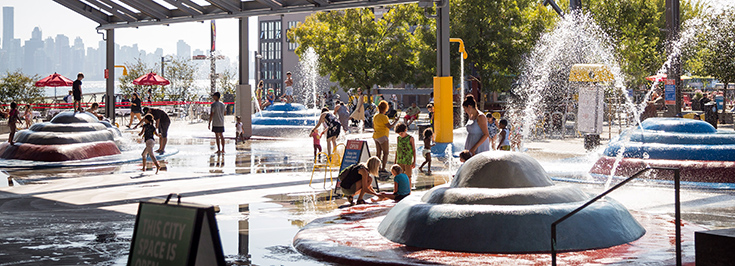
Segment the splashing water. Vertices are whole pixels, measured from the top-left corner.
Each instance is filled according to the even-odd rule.
[[[313,48],[308,48],[306,52],[301,56],[299,63],[299,80],[294,81],[299,84],[300,89],[299,93],[295,93],[294,97],[299,98],[295,101],[301,101],[308,107],[319,108],[320,104],[318,102],[318,94],[320,91],[319,87],[324,87],[325,82],[326,84],[325,78],[321,77],[318,72],[319,65],[317,52],[315,52]]]

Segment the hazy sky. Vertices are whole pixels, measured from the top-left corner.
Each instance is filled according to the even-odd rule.
[[[61,33],[69,37],[71,46],[77,36],[82,38],[86,46],[96,47],[98,41],[102,40],[102,35],[98,34],[95,29],[98,24],[50,0],[1,0],[0,6],[13,6],[15,19],[15,38],[19,38],[23,42],[31,38],[31,33],[34,27],[41,27],[44,39],[49,36],[53,37]],[[152,53],[158,47],[163,48],[165,54],[175,54],[177,40],[183,40],[192,47],[192,52],[196,49],[207,50],[210,42],[209,23],[190,22],[186,23],[173,24],[169,26],[149,26],[138,28],[132,28],[116,29],[115,42],[120,45],[131,45],[137,43],[139,48]],[[238,28],[236,19],[217,20],[217,51],[234,59],[238,53]],[[250,18],[250,51],[256,50],[257,25],[256,18]],[[735,0],[703,0],[717,9],[721,9],[727,6],[735,6]]]
[[[42,30],[44,40],[48,36],[54,37],[58,34],[63,34],[69,37],[71,46],[76,36],[81,37],[86,46],[97,47],[97,43],[102,40],[102,36],[95,29],[99,24],[51,0],[0,0],[0,6],[14,6],[14,37],[22,40],[21,45],[30,38],[33,28],[38,27]],[[138,44],[139,48],[151,53],[157,48],[162,48],[165,54],[175,54],[177,40],[183,40],[191,46],[192,53],[195,49],[208,50],[210,41],[209,20],[205,23],[194,22],[171,24],[171,26],[149,26],[138,28],[115,29],[115,42],[121,46],[126,45]],[[234,59],[238,54],[238,19],[222,19],[216,21],[217,31],[217,51]],[[257,18],[252,17],[250,21],[250,50],[254,51],[257,46]],[[0,19],[3,14],[0,10]]]

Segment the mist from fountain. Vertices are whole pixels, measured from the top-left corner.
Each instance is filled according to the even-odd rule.
[[[318,55],[313,48],[308,48],[306,52],[301,56],[298,67],[299,79],[295,81],[299,86],[299,93],[295,93],[296,101],[303,102],[305,106],[319,109],[318,94],[320,91],[320,87],[326,87],[326,80],[318,74],[318,70],[319,66]]]

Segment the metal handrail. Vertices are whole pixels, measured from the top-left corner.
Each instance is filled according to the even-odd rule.
[[[674,171],[675,206],[675,232],[676,254],[676,266],[682,266],[681,249],[681,225],[680,202],[680,168],[654,167],[648,167],[641,170],[632,176],[622,181],[614,186],[573,211],[557,220],[551,224],[551,251],[552,265],[556,266],[556,257],[557,253],[556,248],[556,229],[557,225],[608,194],[613,191],[646,172],[653,169],[660,170],[669,170]]]

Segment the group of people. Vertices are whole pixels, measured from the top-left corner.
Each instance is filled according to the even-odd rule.
[[[487,116],[478,110],[477,105],[472,95],[468,95],[465,99],[462,104],[465,113],[469,116],[465,127],[467,131],[467,136],[464,148],[471,156],[491,149],[509,151],[511,150],[511,142],[510,133],[507,120],[503,119],[497,121],[492,115],[488,120]],[[497,146],[495,143],[497,138]]]
[[[291,72],[286,72],[286,78],[284,81],[285,89],[284,87],[283,93],[280,97],[276,97],[275,93],[273,88],[269,88],[264,95],[264,83],[262,80],[259,82],[255,91],[255,98],[261,110],[263,110],[272,105],[273,105],[276,99],[279,98],[286,103],[291,103],[295,101],[293,97],[294,91],[293,87],[294,81]]]

